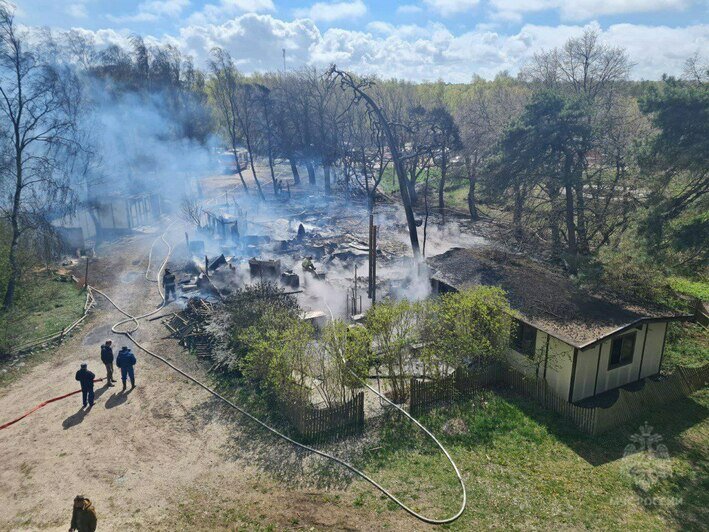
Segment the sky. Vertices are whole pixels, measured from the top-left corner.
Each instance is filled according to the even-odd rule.
[[[131,34],[138,33],[152,43],[171,43],[203,65],[214,46],[227,48],[243,72],[283,69],[282,49],[286,49],[286,68],[325,67],[332,63],[359,73],[419,81],[467,82],[475,75],[490,79],[502,70],[514,75],[535,53],[562,45],[565,41],[590,27],[600,30],[603,43],[624,48],[635,65],[630,75],[634,79],[657,79],[664,73],[679,75],[686,59],[697,53],[709,61],[709,0],[309,0],[12,0],[16,6],[16,20],[23,25],[48,27],[60,31],[73,29],[92,37],[97,44],[125,43]]]

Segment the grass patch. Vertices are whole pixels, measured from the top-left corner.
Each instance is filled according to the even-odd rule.
[[[709,362],[709,337],[706,331],[701,325],[690,322],[684,323],[669,323],[664,356],[662,362],[662,371],[669,373],[677,366],[692,367],[701,367]]]
[[[697,298],[704,301],[709,301],[709,283],[703,280],[693,281],[683,277],[670,277],[667,279],[671,288],[678,293]]]
[[[707,483],[708,464],[704,451],[709,443],[709,428],[706,417],[709,395],[702,393],[682,404],[648,416],[648,421],[668,446],[670,474],[659,479],[647,489],[639,487],[636,476],[630,472],[623,452],[641,423],[636,422],[599,437],[586,436],[556,415],[520,398],[490,393],[485,397],[428,413],[421,421],[440,437],[462,471],[468,490],[468,507],[462,518],[450,527],[456,530],[471,530],[484,528],[525,529],[547,528],[553,523],[555,528],[642,529],[691,528],[707,521],[708,494]],[[430,516],[442,517],[456,512],[460,497],[460,491],[451,468],[432,444],[408,423],[392,421],[383,433],[381,449],[371,454],[363,465],[406,502]],[[374,505],[381,514],[396,510],[392,505],[364,487],[359,487],[354,505]],[[446,436],[443,430],[445,422],[454,418],[462,419],[468,429],[464,434]]]
[[[24,279],[18,288],[15,304],[11,310],[0,314],[0,370],[8,369],[8,371],[0,373],[0,386],[15,377],[17,372],[16,367],[7,368],[12,362],[10,354],[14,346],[18,346],[50,334],[55,333],[68,326],[81,317],[86,299],[85,293],[77,289],[73,282],[63,282],[45,273],[36,273]]]

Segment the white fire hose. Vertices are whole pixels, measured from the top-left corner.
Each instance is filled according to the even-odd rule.
[[[437,525],[448,524],[458,519],[464,511],[467,503],[467,495],[464,481],[458,468],[448,452],[435,436],[418,421],[402,408],[395,404],[356,375],[352,374],[368,389],[402,413],[411,420],[433,440],[443,453],[453,468],[462,491],[462,499],[460,508],[453,516],[442,519],[436,519],[425,516],[412,509],[367,474],[342,459],[299,442],[293,439],[265,423],[197,379],[176,366],[161,356],[151,351],[139,343],[132,335],[139,327],[139,321],[158,313],[166,304],[165,295],[159,282],[160,276],[166,265],[172,253],[172,247],[164,237],[174,222],[168,226],[163,234],[154,241],[150,249],[146,274],[146,279],[156,282],[148,277],[154,245],[159,239],[167,246],[168,251],[157,273],[158,291],[162,300],[161,304],[154,310],[138,316],[131,315],[116,304],[106,293],[90,285],[88,289],[101,295],[126,318],[113,325],[111,331],[115,334],[122,334],[132,341],[136,347],[158,360],[197,385],[232,408],[236,410],[273,434],[297,447],[339,464],[369,483],[391,500],[411,515],[425,523]],[[118,330],[125,323],[134,323],[133,328],[126,330]]]

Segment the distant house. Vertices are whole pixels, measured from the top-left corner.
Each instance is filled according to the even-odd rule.
[[[465,249],[455,248],[427,260],[432,272],[431,280],[434,291],[440,293],[459,290],[476,285],[498,286],[505,290],[515,315],[508,358],[512,366],[530,375],[538,374],[563,398],[577,402],[659,373],[664,350],[668,322],[689,317],[668,310],[634,305],[614,300],[611,294],[592,294],[580,289],[567,277],[538,262],[491,248]]]
[[[141,227],[155,222],[161,214],[161,197],[154,193],[144,193],[130,196],[108,195],[101,196],[100,200],[91,201],[89,206],[83,206],[71,215],[56,219],[53,223],[61,237],[67,252],[85,248],[87,239],[96,243],[104,240],[108,240],[129,234]]]

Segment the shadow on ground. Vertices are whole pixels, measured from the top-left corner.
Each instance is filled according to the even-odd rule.
[[[113,393],[108,399],[105,404],[105,408],[108,409],[114,408],[123,404],[126,402],[129,396],[132,391],[132,388],[129,388],[125,391],[118,391]]]

